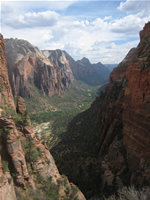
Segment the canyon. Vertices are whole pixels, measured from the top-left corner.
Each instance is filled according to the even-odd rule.
[[[75,116],[68,125],[66,130],[59,135],[59,141],[54,145],[50,147],[51,154],[45,141],[39,139],[31,127],[31,123],[28,115],[23,97],[30,98],[36,97],[36,92],[46,96],[51,97],[55,94],[62,96],[62,91],[77,79],[92,85],[98,85],[106,82],[109,74],[107,70],[101,63],[93,64],[86,58],[76,62],[65,51],[57,50],[45,50],[41,51],[26,41],[15,39],[5,39],[5,47],[2,36],[0,36],[0,82],[1,86],[0,95],[0,155],[0,194],[1,199],[9,199],[16,200],[21,188],[25,190],[29,199],[33,199],[34,195],[34,191],[38,190],[41,198],[45,199],[42,184],[51,185],[58,199],[75,199],[78,195],[78,199],[102,198],[104,196],[108,196],[124,186],[133,186],[139,189],[149,186],[150,182],[150,152],[149,148],[150,144],[150,39],[150,22],[148,22],[140,33],[140,41],[137,47],[130,50],[124,60],[110,73],[108,86],[100,88],[100,94],[92,104],[90,108]],[[17,99],[17,105],[15,106],[13,97],[22,96]],[[97,69],[101,69],[99,75]],[[78,190],[74,183],[80,188]],[[6,60],[5,57],[5,49],[6,47]],[[29,187],[32,190],[31,196]]]
[[[133,185],[138,188],[141,188],[150,184],[150,173],[149,169],[150,163],[150,153],[149,149],[150,141],[150,137],[149,133],[150,127],[150,106],[149,102],[150,98],[150,90],[149,86],[150,74],[150,30],[150,23],[147,23],[144,28],[140,33],[140,42],[137,48],[132,48],[124,59],[110,74],[108,86],[96,99],[88,110],[75,117],[69,125],[67,131],[63,133],[60,143],[51,150],[60,171],[65,174],[79,186],[87,198],[94,196],[100,195],[100,193],[107,195],[124,186]],[[73,168],[76,173],[76,177],[70,173],[72,167],[73,165]],[[96,173],[98,177],[94,179],[92,175]],[[81,177],[79,182],[77,177]],[[86,179],[87,184],[84,183]]]

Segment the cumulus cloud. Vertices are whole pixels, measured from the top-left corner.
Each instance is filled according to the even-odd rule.
[[[15,28],[25,28],[30,27],[34,28],[35,27],[52,26],[57,23],[59,16],[60,15],[53,11],[48,10],[50,11],[40,12],[31,12],[23,14],[21,14],[18,16],[17,16],[13,13],[9,15],[5,15],[5,19],[2,14],[2,23],[7,25],[8,26]]]
[[[65,16],[65,10],[59,12],[59,9],[66,9],[70,5],[74,6],[72,1],[67,1],[67,5],[63,0],[59,1],[38,2],[28,2],[30,3],[20,2],[15,4],[7,3],[2,6],[2,32],[5,38],[11,37],[25,39],[41,49],[65,49],[75,60],[80,59],[85,56],[89,58],[91,62],[114,63],[118,63],[123,59],[130,48],[134,47],[138,44],[139,38],[138,34],[145,24],[150,18],[150,12],[145,12],[144,8],[138,12],[129,14],[121,11],[128,11],[132,9],[133,4],[127,7],[128,1],[122,3],[119,7],[121,15],[117,16],[116,18],[108,12],[105,16],[90,17],[89,15],[79,16],[70,14]],[[132,38],[133,42],[126,42]],[[64,7],[60,3],[65,4]]]
[[[121,2],[119,7],[118,8],[119,10],[127,12],[138,12],[142,9],[149,9],[150,3],[150,1],[148,0],[143,0],[145,1],[141,0],[136,1],[138,0],[128,0],[124,2]]]
[[[79,0],[66,0],[68,1],[60,0],[48,0],[44,1],[38,0],[23,0],[25,1],[19,0],[1,0],[0,2],[2,2],[2,7],[4,6],[8,6],[12,8],[13,10],[16,7],[21,9],[22,10],[29,10],[33,8],[36,9],[45,8],[57,11],[59,10],[63,10],[70,6],[71,5],[75,2]],[[22,5],[22,4],[24,4],[23,8]]]
[[[120,33],[124,34],[133,35],[137,34],[142,27],[143,27],[143,22],[146,20],[143,20],[136,15],[129,15],[125,17],[120,19],[115,20],[111,25],[111,31],[113,32]]]

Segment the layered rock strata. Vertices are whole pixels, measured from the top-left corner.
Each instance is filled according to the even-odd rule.
[[[73,194],[73,198],[78,198],[82,200],[85,200],[83,194],[72,184],[65,178],[60,175],[53,158],[50,153],[48,148],[44,141],[38,140],[33,130],[30,125],[30,121],[27,115],[26,108],[24,101],[21,97],[18,98],[17,103],[17,107],[15,110],[11,89],[9,84],[6,63],[5,57],[4,42],[2,37],[0,34],[0,48],[1,52],[0,61],[0,70],[1,68],[0,76],[2,77],[0,85],[1,86],[0,97],[4,97],[0,99],[0,199],[5,200],[16,200],[16,191],[19,191],[19,188],[22,188],[28,192],[32,190],[32,196],[38,187],[39,190],[38,176],[45,180],[45,181],[51,179],[52,184],[59,186],[59,190],[57,190],[57,196],[61,199],[70,198]],[[14,189],[14,185],[16,186],[16,190]],[[53,188],[50,189],[53,190]],[[32,197],[29,198],[32,199]]]
[[[109,85],[105,93],[101,94],[101,98],[106,99],[99,111],[100,120],[101,126],[100,124],[99,151],[99,155],[104,157],[102,164],[104,171],[103,181],[108,185],[113,187],[115,184],[116,187],[129,184],[133,184],[141,187],[149,184],[150,176],[149,165],[150,167],[150,153],[149,149],[150,141],[150,136],[149,132],[150,128],[150,106],[149,102],[150,98],[150,56],[149,58],[150,52],[150,23],[147,23],[140,35],[141,41],[136,49],[132,49],[123,61],[119,65],[118,67],[114,69],[110,76]]]
[[[68,85],[74,78],[71,70],[66,72],[66,67],[68,71],[67,65],[63,59],[63,57],[60,58],[60,62],[61,66],[54,63],[43,54],[38,48],[33,46],[28,42],[24,40],[14,39],[5,39],[6,57],[9,76],[10,82],[12,88],[13,96],[15,97],[20,96],[29,98],[34,96],[36,91],[40,91],[44,95],[51,96],[55,94],[61,94],[63,88],[68,88]]]

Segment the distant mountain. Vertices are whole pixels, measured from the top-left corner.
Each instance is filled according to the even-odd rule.
[[[117,64],[105,64],[105,65],[109,70],[111,73],[113,69],[119,65]]]
[[[53,64],[59,66],[61,69],[61,66],[60,59],[62,63],[62,60],[66,62],[66,66],[69,66],[68,68],[69,70],[69,67],[71,68],[73,75],[76,78],[74,79],[80,80],[90,85],[99,85],[105,82],[109,77],[109,71],[105,66],[100,63],[95,64],[91,64],[87,57],[86,59],[85,57],[80,60],[76,61],[66,52],[61,50],[43,50],[42,52],[50,59]],[[63,59],[59,57],[62,55],[63,55]],[[67,71],[68,74],[68,69]]]
[[[31,97],[35,96],[35,92],[39,93],[39,92],[43,95],[51,96],[55,94],[61,94],[63,88],[68,88],[69,83],[73,81],[74,77],[70,68],[67,63],[62,54],[59,58],[59,65],[54,63],[37,48],[32,45],[28,42],[24,40],[14,39],[5,39],[5,45],[6,57],[8,69],[9,77],[12,90],[14,96]]]
[[[93,68],[101,75],[103,75],[103,77],[106,77],[104,78],[109,79],[110,72],[108,68],[109,67],[107,67],[100,62],[96,63],[98,64],[92,64]]]
[[[108,80],[109,72],[105,66],[100,65],[100,63],[95,64],[91,64],[89,60],[85,57],[80,60],[76,61],[77,64],[76,69],[76,70],[73,69],[75,79],[81,80],[90,85],[99,85],[107,81]],[[103,72],[106,71],[106,73]]]
[[[9,78],[12,89],[13,95],[15,97],[20,96],[30,98],[41,94],[44,96],[51,96],[55,94],[61,95],[63,89],[68,88],[70,83],[74,81],[74,79],[80,80],[90,85],[96,86],[106,82],[108,79],[109,74],[108,70],[105,66],[100,63],[94,64],[92,65],[88,59],[84,58],[81,60],[76,62],[67,52],[58,49],[56,50],[45,50],[41,51],[36,47],[35,47],[27,41],[19,39],[14,39],[5,39],[5,45],[6,57],[8,69]]]

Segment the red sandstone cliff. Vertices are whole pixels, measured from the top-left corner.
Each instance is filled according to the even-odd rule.
[[[126,72],[126,77],[128,81],[128,85],[125,90],[124,108],[123,115],[123,120],[124,124],[123,129],[123,143],[127,150],[127,160],[130,172],[131,172],[131,183],[132,185],[135,181],[140,182],[141,185],[145,183],[150,181],[150,168],[149,170],[150,162],[150,23],[148,23],[140,33],[140,38],[141,40],[137,48],[137,57],[134,62],[129,65]],[[142,173],[139,175],[140,171]]]
[[[23,198],[34,199],[37,192],[41,195],[41,199],[46,199],[44,192],[46,188],[43,188],[43,184],[46,182],[47,191],[51,191],[51,194],[56,195],[61,199],[69,198],[72,196],[81,200],[85,200],[83,195],[73,184],[69,183],[68,179],[60,175],[56,166],[54,160],[49,151],[49,150],[44,141],[37,139],[36,135],[30,125],[30,120],[27,114],[24,100],[20,96],[17,100],[17,108],[15,109],[13,98],[8,78],[6,63],[4,46],[4,42],[2,37],[0,34],[0,75],[1,79],[0,86],[0,129],[0,200],[15,200],[18,198]],[[21,188],[26,189],[26,193],[21,192]],[[14,190],[14,185],[16,186]],[[49,181],[48,183],[45,181]]]
[[[116,187],[126,184],[133,184],[137,186],[142,186],[145,184],[150,184],[150,172],[149,168],[150,164],[150,93],[150,31],[150,23],[147,23],[140,35],[141,41],[136,49],[132,49],[123,61],[119,65],[118,67],[114,69],[110,76],[110,81],[107,89],[101,96],[99,99],[106,99],[100,108],[98,116],[100,117],[99,122],[100,123],[99,130],[100,135],[99,140],[99,155],[103,157],[102,165],[104,170],[103,182],[112,187],[116,184]]]
[[[42,53],[38,48],[33,46],[28,42],[24,40],[14,39],[5,39],[6,58],[10,82],[12,88],[13,96],[20,96],[29,98],[34,96],[37,89],[44,95],[51,96],[55,94],[61,94],[63,88],[68,88],[69,83],[74,80],[74,78],[71,70],[63,56],[62,55],[59,59],[61,66],[55,63]]]

